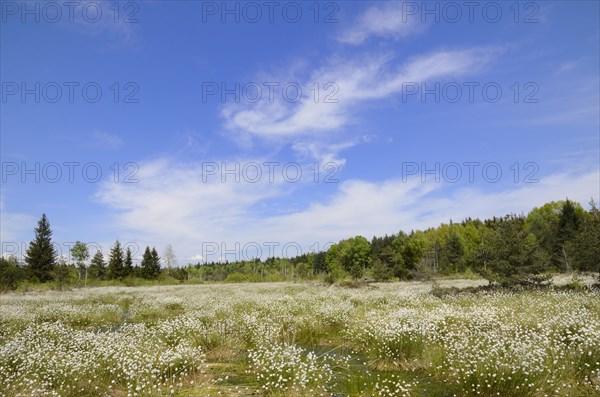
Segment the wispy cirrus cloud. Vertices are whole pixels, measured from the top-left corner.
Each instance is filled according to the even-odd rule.
[[[352,112],[364,101],[380,100],[402,92],[407,83],[419,83],[429,80],[464,76],[477,73],[490,63],[503,49],[493,47],[456,50],[443,50],[412,58],[398,65],[392,55],[365,57],[359,60],[351,60],[338,58],[310,73],[310,78],[301,84],[308,93],[312,82],[334,83],[337,89],[334,102],[316,101],[312,98],[290,103],[281,98],[271,101],[262,100],[255,103],[231,103],[224,106],[222,112],[228,128],[250,133],[256,136],[266,138],[278,138],[335,131],[351,123],[354,117]]]
[[[334,143],[325,143],[321,141],[300,140],[293,143],[292,148],[297,154],[304,158],[314,159],[323,164],[333,164],[338,167],[344,166],[346,160],[338,156],[342,151],[358,145],[362,143],[368,143],[373,137],[370,135],[363,135],[363,136],[351,138],[343,141],[338,141]]]
[[[113,2],[109,0],[82,0],[84,1],[71,2],[69,6],[58,3],[56,8],[63,9],[58,20],[58,26],[76,31],[82,34],[94,37],[102,40],[106,43],[105,47],[115,48],[132,47],[139,43],[141,25],[140,4],[147,6],[140,2]]]
[[[344,44],[359,45],[363,43],[371,37],[377,37],[397,40],[409,36],[421,33],[427,30],[428,25],[419,20],[419,16],[409,10],[411,3],[402,1],[398,2],[394,1],[369,8],[354,21],[352,21],[351,27],[344,29],[337,39]]]
[[[303,94],[301,100],[292,102],[286,99],[284,95],[276,95],[274,100],[263,98],[256,102],[228,103],[221,107],[221,115],[229,135],[242,145],[256,138],[261,140],[276,141],[280,144],[290,144],[299,155],[312,154],[317,160],[328,159],[343,164],[345,160],[338,155],[344,149],[356,145],[357,136],[351,136],[347,127],[361,125],[361,105],[388,99],[403,92],[406,86],[422,83],[431,80],[440,80],[452,78],[471,77],[485,69],[504,49],[500,47],[475,47],[459,49],[442,49],[403,59],[392,49],[383,54],[367,50],[359,55],[338,54],[311,62],[296,62],[284,68],[284,73],[269,76],[265,81],[294,82],[300,85]],[[372,37],[381,40],[394,40],[426,31],[427,27],[415,13],[410,13],[403,2],[390,2],[366,8],[353,23],[334,38],[341,49],[361,44]],[[313,94],[315,81],[321,91],[317,97]]]

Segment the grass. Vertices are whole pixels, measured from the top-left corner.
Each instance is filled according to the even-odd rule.
[[[0,395],[123,396],[228,396],[424,396],[433,397],[460,396],[541,396],[590,397],[600,394],[600,296],[587,288],[509,293],[501,291],[459,292],[431,295],[431,283],[405,282],[354,288],[319,285],[277,283],[247,284],[162,286],[128,288],[118,286],[59,292],[45,291],[0,295]],[[459,288],[480,285],[481,280],[457,281]],[[452,286],[451,280],[443,280],[444,286]]]

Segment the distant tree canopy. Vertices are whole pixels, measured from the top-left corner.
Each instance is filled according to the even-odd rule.
[[[78,242],[71,251],[75,264],[59,265],[51,240],[52,232],[45,213],[35,229],[35,239],[30,242],[25,258],[25,266],[14,258],[0,258],[0,290],[12,290],[25,280],[36,282],[54,282],[62,286],[72,278],[71,266],[75,275],[85,269],[91,280],[123,280],[133,277],[154,280],[164,275],[176,280],[200,279],[204,281],[277,281],[319,278],[334,282],[348,277],[356,280],[364,277],[380,281],[396,279],[403,280],[432,275],[449,275],[472,271],[500,284],[520,283],[542,273],[579,271],[600,272],[600,211],[594,201],[589,202],[590,209],[586,210],[578,203],[567,199],[551,202],[532,210],[526,215],[509,214],[503,217],[483,220],[468,218],[459,223],[450,221],[435,228],[375,237],[369,242],[363,235],[348,238],[331,245],[327,251],[306,253],[292,258],[260,258],[231,262],[200,263],[182,268],[171,268],[176,262],[174,251],[169,244],[165,250],[164,267],[155,248],[146,247],[139,267],[135,265],[130,248],[123,249],[118,239],[111,249],[106,263],[99,249],[92,258],[88,267],[85,263],[89,257],[85,244]]]

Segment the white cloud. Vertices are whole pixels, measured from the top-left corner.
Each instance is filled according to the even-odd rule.
[[[85,0],[73,3],[73,13],[72,17],[67,13],[66,8],[61,20],[65,26],[73,26],[79,31],[90,35],[107,39],[115,47],[129,47],[137,43],[137,36],[136,32],[139,28],[140,12],[139,3],[116,3],[106,0]]]
[[[94,141],[103,148],[110,150],[115,150],[120,148],[123,142],[122,142],[121,138],[116,135],[103,131],[93,131],[93,137]]]
[[[477,74],[502,52],[502,48],[484,47],[454,50],[440,50],[415,57],[400,59],[393,49],[387,54],[375,54],[368,52],[358,55],[346,56],[333,55],[315,62],[319,65],[311,67],[309,62],[296,62],[286,66],[285,72],[265,77],[263,81],[280,82],[274,99],[265,94],[256,102],[226,103],[221,110],[225,127],[238,144],[246,146],[255,138],[286,145],[292,143],[294,151],[311,155],[318,161],[332,161],[342,165],[345,161],[338,153],[358,143],[357,137],[351,137],[347,127],[361,123],[360,107],[368,102],[388,99],[403,92],[406,86],[433,80],[444,80]],[[428,25],[420,22],[418,16],[407,11],[402,2],[392,2],[378,6],[370,7],[336,39],[343,44],[359,45],[372,36],[388,39],[396,39],[424,31]],[[294,102],[286,100],[281,89],[285,82],[292,82],[301,86],[302,91],[301,100]],[[315,82],[318,89],[319,96],[315,96]]]
[[[514,212],[525,212],[548,201],[569,198],[586,204],[591,197],[598,199],[597,183],[600,177],[597,171],[577,175],[564,173],[541,177],[538,184],[523,184],[493,192],[484,184],[461,187],[437,183],[422,183],[418,180],[403,181],[394,179],[378,182],[351,180],[340,183],[333,194],[322,200],[313,199],[307,206],[283,213],[265,213],[263,208],[273,205],[282,205],[289,209],[294,198],[292,189],[286,189],[281,182],[253,184],[245,183],[202,183],[199,165],[181,166],[162,159],[140,168],[140,183],[131,185],[103,184],[97,195],[98,200],[113,210],[115,225],[159,248],[171,242],[179,257],[197,260],[218,260],[222,249],[236,250],[253,241],[266,251],[268,242],[286,243],[296,243],[306,251],[317,242],[321,249],[325,243],[356,235],[372,236],[394,233],[400,230],[423,229],[452,219],[458,221],[469,216],[483,218]],[[214,243],[220,248],[213,258],[203,251],[203,243]]]
[[[567,61],[558,65],[556,69],[555,73],[558,74],[571,71],[577,68],[579,63],[578,61]]]
[[[345,165],[346,160],[342,158],[339,158],[338,154],[344,150],[348,149],[362,143],[368,143],[373,137],[369,135],[363,135],[365,136],[358,137],[335,143],[325,143],[322,141],[295,141],[291,148],[298,154],[305,158],[318,160],[317,161],[322,165],[334,163],[339,167]]]
[[[268,176],[263,177],[263,183],[235,183],[234,176],[225,176],[230,183],[221,183],[221,172],[213,176],[208,176],[203,180],[203,164],[176,164],[167,160],[158,160],[150,163],[140,164],[138,176],[139,183],[131,184],[116,184],[109,181],[102,184],[95,197],[97,201],[118,212],[117,222],[125,230],[134,231],[133,235],[139,236],[145,240],[158,234],[165,237],[170,236],[161,246],[170,241],[186,240],[201,241],[210,238],[215,232],[220,233],[235,226],[251,207],[260,202],[281,194],[283,187],[278,183],[268,183]],[[227,166],[232,168],[234,161]]]
[[[357,45],[361,44],[371,36],[393,39],[398,39],[423,32],[427,29],[427,25],[419,20],[419,16],[412,12],[405,6],[410,3],[402,2],[391,2],[378,7],[372,7],[366,10],[357,20],[352,22],[352,27],[345,29],[338,38],[339,41],[346,44]]]
[[[401,65],[395,65],[392,56],[367,57],[354,61],[346,59],[335,59],[326,66],[312,72],[309,79],[302,83],[304,98],[295,104],[283,99],[283,95],[276,96],[274,101],[262,100],[255,103],[231,103],[224,106],[222,113],[228,128],[266,138],[278,138],[336,131],[352,122],[353,113],[361,102],[382,99],[402,92],[408,83],[419,83],[429,80],[464,76],[478,72],[494,58],[501,50],[493,48],[474,48],[463,50],[449,50],[439,51],[410,59]],[[337,99],[336,103],[326,103],[322,94],[316,102],[309,87],[316,81],[323,87],[328,83],[334,83],[327,92],[331,94],[336,86],[338,90],[333,99]]]

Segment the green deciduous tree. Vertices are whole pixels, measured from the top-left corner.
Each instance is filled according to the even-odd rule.
[[[87,246],[82,241],[77,241],[71,249],[71,254],[74,260],[76,265],[79,272],[79,278],[84,278],[84,286],[87,285],[88,268],[85,262],[89,259],[89,252]]]
[[[344,278],[346,274],[342,265],[341,249],[339,244],[332,244],[327,251],[325,260],[328,276],[328,281],[332,282],[340,280]]]
[[[16,289],[21,281],[25,280],[27,275],[25,269],[21,266],[19,264],[16,257],[12,256],[7,257],[9,258],[0,257],[0,291],[5,291],[12,290]]]
[[[364,270],[370,265],[372,260],[371,255],[371,247],[369,241],[365,238],[361,236],[356,236],[339,242],[338,247],[338,253],[339,260],[344,270],[356,280],[362,277]]]
[[[58,260],[60,261],[56,264],[52,273],[56,288],[59,290],[62,290],[70,286],[76,282],[78,275],[78,271],[76,267],[68,264],[63,260]]]
[[[308,277],[309,276],[311,271],[311,267],[305,262],[299,262],[296,266],[296,276],[303,279]]]
[[[405,267],[409,270],[415,270],[417,266],[423,257],[425,249],[425,244],[420,235],[415,233],[409,237],[405,245],[403,246],[402,255],[404,259],[404,263]]]

